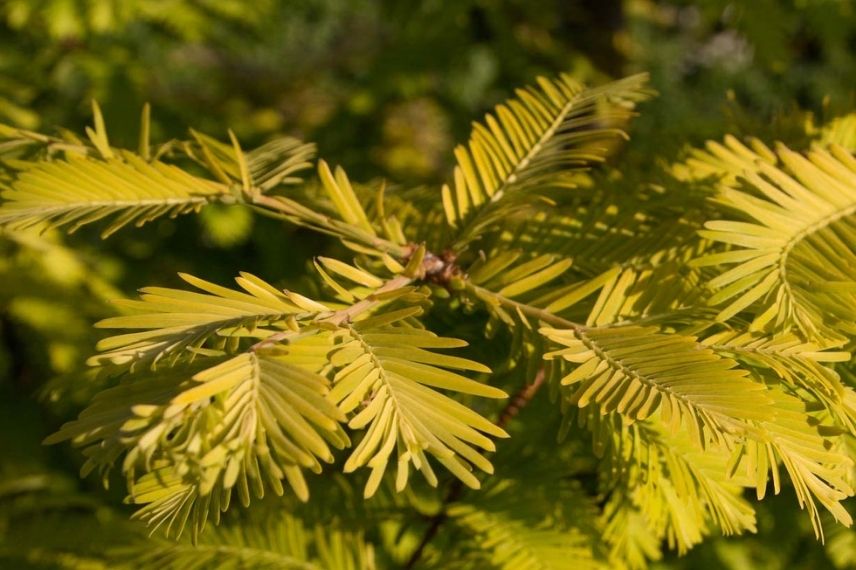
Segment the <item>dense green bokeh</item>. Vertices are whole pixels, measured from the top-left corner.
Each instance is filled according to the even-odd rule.
[[[537,75],[567,71],[592,82],[648,70],[659,96],[644,105],[625,157],[641,177],[652,166],[675,159],[685,147],[731,132],[800,145],[808,133],[856,106],[856,4],[847,0],[656,1],[650,0],[421,0],[0,0],[0,122],[46,132],[60,125],[79,131],[91,121],[90,99],[101,103],[114,144],[135,145],[140,109],[146,101],[153,105],[153,136],[161,140],[184,135],[188,126],[223,139],[229,126],[249,148],[281,132],[316,142],[325,160],[345,166],[352,178],[365,181],[383,177],[394,188],[442,182],[453,165],[452,147],[467,137],[469,123]],[[198,217],[160,221],[102,242],[89,229],[66,239],[50,233],[38,239],[0,238],[0,567],[66,567],[98,554],[114,533],[137,532],[121,505],[121,480],[106,493],[94,479],[77,480],[80,457],[66,447],[43,448],[39,441],[76,413],[97,388],[83,364],[100,334],[89,325],[112,311],[107,301],[147,284],[178,285],[178,270],[226,284],[238,269],[251,271],[278,285],[307,291],[303,278],[314,254],[341,251],[341,246],[319,235],[223,206]],[[799,517],[789,496],[759,506],[761,534],[733,539],[713,538],[683,558],[669,557],[658,568],[846,568],[856,566],[856,535],[842,528],[828,537],[826,547],[815,543],[807,517]],[[39,543],[40,532],[76,519],[79,536],[50,535],[57,544]],[[56,559],[48,549],[77,553]]]

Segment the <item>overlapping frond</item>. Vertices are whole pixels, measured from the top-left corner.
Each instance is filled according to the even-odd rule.
[[[427,349],[462,347],[467,344],[459,340],[439,337],[403,322],[415,312],[405,308],[398,311],[382,313],[346,326],[336,334],[341,344],[331,353],[330,362],[338,369],[330,397],[344,414],[359,410],[347,423],[351,429],[368,429],[345,464],[345,472],[365,466],[372,470],[365,489],[365,496],[374,495],[394,451],[397,457],[396,489],[400,491],[407,485],[411,463],[433,485],[437,485],[437,478],[428,460],[429,454],[468,486],[478,488],[480,484],[471,471],[473,466],[491,474],[493,468],[480,450],[493,451],[496,446],[488,436],[507,437],[504,431],[468,407],[439,392],[433,388],[491,398],[507,397],[503,391],[465,377],[450,370],[463,370],[486,373],[491,370],[480,364],[464,358],[437,353]]]
[[[611,524],[630,524],[629,520],[610,520],[616,517],[631,517],[637,511],[646,521],[648,530],[658,537],[666,539],[670,547],[684,552],[699,542],[715,527],[727,535],[755,531],[754,509],[741,497],[741,481],[730,480],[727,470],[729,454],[725,447],[715,446],[702,450],[694,443],[689,432],[671,430],[657,413],[644,421],[628,424],[615,412],[602,413],[602,408],[594,406],[569,415],[568,420],[576,419],[578,425],[587,427],[592,433],[595,450],[606,461],[605,472],[611,474],[602,481],[605,490],[614,495],[611,499],[615,504],[603,514]],[[638,561],[630,567],[640,567],[641,552],[632,556]]]
[[[690,246],[697,241],[696,230],[701,229],[708,206],[705,201],[706,193],[695,191],[693,187],[679,182],[671,175],[657,171],[655,181],[618,170],[604,168],[592,173],[584,187],[560,200],[557,196],[555,202],[530,204],[503,217],[501,232],[492,233],[479,243],[487,255],[511,249],[522,249],[532,255],[554,254],[574,259],[573,271],[584,277],[592,277],[616,265],[624,265],[651,258],[662,252]]]
[[[389,258],[394,277],[385,280],[355,266],[329,258],[318,258],[317,272],[344,303],[329,306],[288,291],[280,291],[250,274],[237,277],[241,292],[188,276],[182,277],[201,291],[145,288],[141,300],[120,303],[135,314],[106,319],[102,327],[141,330],[105,339],[93,364],[119,366],[136,374],[101,396],[75,420],[48,441],[74,440],[90,458],[85,469],[106,468],[124,454],[124,469],[131,482],[131,501],[145,505],[137,516],[179,532],[189,521],[195,534],[203,527],[209,512],[215,513],[227,506],[234,487],[245,505],[251,491],[260,496],[266,486],[281,494],[283,478],[303,500],[308,492],[301,470],[320,471],[321,463],[334,460],[328,444],[340,449],[351,444],[338,423],[347,421],[351,429],[368,428],[343,468],[347,473],[365,465],[373,469],[364,494],[374,495],[393,450],[398,450],[397,490],[405,489],[411,463],[434,485],[438,481],[428,461],[429,454],[469,485],[478,487],[472,466],[491,472],[491,466],[479,450],[494,450],[490,436],[503,437],[506,433],[482,416],[435,389],[499,399],[506,393],[453,372],[458,369],[486,373],[489,369],[473,361],[428,350],[465,346],[461,340],[439,337],[423,329],[415,317],[421,313],[426,294],[408,285],[423,268],[424,248],[417,248],[406,267]],[[335,387],[328,395],[326,375],[332,376]]]
[[[322,462],[333,462],[330,446],[342,449],[350,443],[340,424],[346,417],[328,400],[328,379],[303,365],[303,355],[319,346],[312,339],[272,350],[244,353],[204,368],[190,376],[176,371],[125,383],[101,393],[79,417],[46,441],[50,443],[71,439],[89,457],[83,468],[84,473],[96,468],[106,470],[124,453],[123,470],[131,482],[131,502],[144,506],[136,515],[157,527],[165,523],[168,530],[179,534],[189,521],[194,535],[201,531],[209,514],[216,517],[227,507],[234,488],[244,505],[249,503],[251,492],[261,498],[266,487],[282,495],[284,479],[301,500],[309,497],[302,469],[320,472]]]
[[[181,147],[184,153],[204,167],[218,180],[228,185],[236,183],[242,185],[245,191],[267,192],[280,185],[296,184],[303,180],[294,174],[311,167],[316,149],[314,144],[306,143],[291,137],[278,137],[248,152],[242,150],[236,138],[230,132],[232,143],[226,144],[204,134],[191,130],[193,140],[182,143]]]
[[[702,149],[691,148],[686,160],[673,166],[673,173],[679,180],[687,182],[696,181],[706,181],[726,187],[731,187],[737,184],[739,178],[749,172],[755,172],[760,169],[762,164],[774,166],[778,163],[778,157],[767,145],[757,138],[749,138],[745,144],[732,135],[726,135],[721,143],[717,141],[707,141]]]
[[[530,256],[521,250],[512,250],[497,252],[489,258],[480,258],[468,268],[463,286],[486,306],[496,319],[512,327],[521,322],[529,322],[528,318],[501,303],[501,299],[518,299],[531,300],[538,297],[555,286],[572,265],[571,259],[549,254]]]
[[[22,229],[46,223],[74,231],[84,225],[111,218],[102,234],[105,237],[129,224],[142,225],[157,218],[197,212],[207,203],[251,201],[256,194],[266,192],[280,185],[300,182],[295,174],[309,167],[316,147],[287,137],[275,140],[244,154],[233,134],[231,147],[195,132],[193,143],[176,144],[168,143],[152,150],[149,139],[148,106],[144,111],[138,153],[111,147],[100,110],[94,105],[95,128],[87,128],[88,144],[74,138],[58,139],[20,131],[9,133],[16,137],[9,141],[12,151],[22,145],[37,144],[51,150],[49,154],[7,161],[11,170],[1,186],[0,225],[15,229]],[[197,160],[212,175],[209,179],[189,172],[165,159],[168,154],[183,154]],[[181,145],[182,153],[174,151]]]
[[[322,159],[318,164],[317,172],[321,187],[309,199],[299,200],[286,196],[266,196],[262,199],[255,198],[254,203],[262,207],[275,206],[276,216],[339,238],[349,248],[360,253],[372,255],[393,254],[400,258],[405,257],[410,253],[401,229],[395,219],[386,215],[383,187],[376,194],[374,215],[370,215],[342,167],[332,169]]]
[[[303,521],[289,513],[280,510],[265,517],[253,517],[248,524],[233,524],[212,530],[194,544],[187,541],[177,542],[156,538],[113,550],[110,554],[111,561],[123,568],[145,567],[188,570],[240,569],[249,568],[264,570],[373,570],[376,566],[373,546],[366,542],[363,533],[345,530],[334,524],[307,528]]]
[[[823,537],[816,501],[823,505],[840,523],[850,526],[850,516],[841,502],[854,493],[846,476],[853,463],[848,456],[830,448],[831,442],[824,438],[816,420],[806,413],[804,403],[774,388],[768,391],[773,413],[767,421],[748,420],[727,435],[723,445],[708,446],[703,452],[693,441],[696,437],[691,431],[674,430],[659,413],[629,425],[614,412],[602,414],[602,408],[591,406],[567,417],[571,420],[576,418],[593,432],[595,451],[610,460],[608,485],[629,484],[626,494],[630,505],[644,515],[653,529],[667,537],[671,545],[683,550],[700,541],[708,531],[706,521],[710,521],[727,534],[755,529],[752,509],[735,492],[736,486],[755,488],[759,499],[764,498],[770,477],[776,494],[783,488],[778,465],[783,465],[796,492],[799,504],[807,509],[818,537]]]
[[[817,148],[804,156],[782,147],[776,149],[782,168],[767,162],[754,162],[751,170],[739,172],[749,186],[739,189],[723,185],[716,199],[750,221],[722,220],[708,222],[701,236],[733,247],[727,250],[707,255],[697,260],[698,265],[735,265],[708,283],[717,292],[709,299],[710,305],[725,305],[717,317],[725,321],[745,310],[754,314],[753,330],[772,326],[779,330],[795,329],[809,336],[836,336],[856,332],[852,308],[856,301],[856,161],[845,149],[833,146],[829,151]],[[742,169],[743,165],[735,164],[735,169]]]
[[[110,337],[101,341],[97,346],[102,353],[89,359],[91,364],[109,364],[126,366],[135,369],[148,366],[155,367],[162,361],[170,366],[183,358],[190,359],[204,348],[217,351],[235,350],[242,338],[262,339],[285,330],[297,331],[297,318],[314,315],[329,310],[326,306],[292,292],[278,290],[262,280],[248,273],[243,273],[235,280],[243,291],[235,291],[186,274],[181,275],[182,279],[197,288],[197,292],[155,287],[141,289],[141,300],[116,300],[118,306],[127,310],[132,314],[104,319],[96,326],[114,329],[138,329],[139,331]]]
[[[668,483],[658,490],[660,498],[648,497],[656,502],[665,498],[667,514],[663,514],[661,521],[653,523],[655,528],[667,527],[666,537],[669,543],[680,551],[690,546],[691,542],[682,527],[683,514],[676,514],[683,508],[687,510],[700,508],[705,521],[725,535],[732,535],[756,531],[756,519],[754,510],[744,497],[739,482],[729,478],[724,469],[728,455],[724,448],[702,451],[696,448],[688,438],[678,434],[661,432],[656,435],[647,436],[648,452],[659,455],[668,478]],[[650,504],[645,512],[650,513],[658,508]],[[653,423],[653,429],[662,428],[661,424]]]
[[[498,321],[513,327],[522,320],[518,312],[528,310],[538,317],[530,320],[536,326],[539,317],[552,325],[566,319],[592,326],[601,326],[627,322],[656,324],[685,321],[695,318],[711,319],[715,312],[703,306],[704,292],[701,286],[705,278],[706,270],[691,267],[687,264],[706,248],[699,240],[634,255],[617,263],[608,263],[602,272],[590,275],[591,264],[579,271],[574,259],[547,253],[534,257],[525,254],[523,250],[496,248],[491,255],[481,258],[467,270],[465,288],[485,304]],[[521,270],[532,269],[522,275],[518,274],[518,264]],[[514,298],[514,303],[503,304],[503,300]]]
[[[647,258],[632,260],[620,266],[615,266],[592,278],[578,281],[556,289],[536,301],[551,313],[584,320],[587,326],[603,326],[629,321],[640,323],[644,320],[652,322],[658,319],[678,318],[682,311],[690,310],[697,315],[701,315],[706,311],[697,309],[701,291],[700,284],[702,280],[701,272],[687,267],[687,261],[693,257],[698,248],[690,246],[663,250]]]
[[[336,210],[344,221],[364,231],[370,235],[377,235],[368,219],[364,209],[353,189],[345,172],[341,167],[337,167],[334,173],[324,161],[320,161],[318,170],[321,181]]]
[[[745,442],[736,448],[731,460],[731,473],[739,473],[742,469],[756,489],[759,500],[765,496],[768,483],[772,479],[774,493],[778,494],[782,486],[778,464],[783,465],[795,490],[800,507],[807,509],[817,537],[823,539],[820,513],[815,500],[827,509],[837,521],[847,526],[852,525],[852,517],[842,502],[855,493],[847,480],[847,472],[853,468],[853,459],[830,449],[827,441],[820,433],[817,421],[806,413],[806,406],[804,402],[779,390],[770,390],[775,404],[775,414],[772,419],[756,423],[749,431]]]
[[[781,334],[772,337],[749,332],[739,332],[726,330],[706,337],[701,342],[718,353],[741,361],[744,365],[770,372],[772,382],[782,382],[792,390],[802,394],[807,392],[818,402],[823,404],[837,423],[852,433],[856,430],[856,417],[847,396],[847,389],[836,372],[826,364],[849,361],[851,356],[849,352],[826,349],[812,342],[805,341],[792,333]]]
[[[593,513],[585,513],[586,499],[578,493],[558,493],[555,489],[544,494],[552,500],[539,501],[536,493],[527,493],[518,482],[502,481],[493,484],[491,489],[473,501],[454,504],[448,510],[454,524],[473,536],[482,565],[504,570],[552,570],[607,569],[605,561],[599,559],[592,546],[591,537],[581,528]]]
[[[494,114],[485,116],[485,124],[474,123],[474,130],[468,145],[456,147],[455,154],[458,164],[454,172],[454,182],[441,190],[448,224],[461,228],[461,240],[466,241],[476,236],[482,228],[497,220],[501,215],[498,211],[488,212],[489,207],[533,187],[543,189],[573,186],[573,169],[602,161],[618,138],[626,136],[621,129],[631,116],[634,103],[645,98],[645,75],[638,75],[588,90],[568,75],[561,75],[557,80],[539,78],[537,87],[520,88],[516,93],[517,97],[497,106]]]
[[[601,517],[603,521],[603,539],[609,548],[609,559],[615,568],[626,568],[630,570],[645,570],[648,566],[648,562],[660,560],[662,556],[660,545],[662,539],[653,533],[644,516],[632,502],[626,493],[613,492],[606,503]]]
[[[315,144],[306,143],[291,137],[281,137],[272,140],[258,147],[247,153],[248,174],[253,186],[264,193],[282,185],[298,184],[303,180],[295,174],[311,167],[315,154]]]
[[[566,272],[572,265],[572,260],[548,254],[530,258],[519,250],[509,250],[493,256],[490,260],[480,259],[468,271],[468,279],[471,283],[485,287],[501,296],[511,298],[522,297],[539,288],[546,286]]]
[[[49,158],[66,153],[98,156],[98,151],[93,145],[87,144],[72,133],[63,130],[60,136],[52,136],[0,123],[0,155],[4,160],[0,165],[0,180],[7,181],[12,179],[13,166],[16,160],[31,160],[41,158]]]
[[[583,408],[596,403],[603,412],[617,411],[629,421],[645,419],[659,410],[664,422],[676,430],[687,428],[697,443],[703,446],[711,440],[718,440],[742,421],[769,419],[772,414],[771,401],[765,394],[765,387],[747,377],[749,372],[738,368],[734,360],[720,357],[711,350],[700,345],[695,338],[674,333],[664,333],[653,327],[624,326],[611,328],[541,329],[541,333],[563,348],[547,354],[546,358],[560,358],[579,365],[560,381],[563,386],[579,385],[570,398],[571,403]]]

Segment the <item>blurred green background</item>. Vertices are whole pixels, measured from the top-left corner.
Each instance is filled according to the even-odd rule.
[[[800,144],[808,133],[856,106],[856,4],[847,0],[654,1],[650,0],[251,0],[0,0],[0,122],[35,130],[81,129],[90,121],[90,100],[100,101],[114,145],[135,145],[141,105],[152,103],[154,138],[184,137],[188,126],[222,139],[230,126],[247,149],[281,132],[319,143],[320,154],[358,180],[382,178],[403,186],[439,183],[451,172],[453,146],[467,137],[470,122],[537,75],[569,71],[590,82],[648,70],[659,96],[643,107],[624,158],[639,169],[677,158],[685,147],[730,133]],[[79,410],[95,389],[83,363],[98,337],[90,324],[111,311],[108,301],[148,284],[176,285],[179,269],[224,284],[239,270],[249,270],[270,281],[299,289],[310,257],[338,247],[322,237],[251,216],[244,209],[210,208],[200,216],[161,221],[101,243],[93,230],[69,238],[0,236],[0,568],[67,567],[97,552],[125,522],[121,485],[105,493],[95,479],[78,480],[79,454],[67,447],[43,448],[39,441]],[[851,531],[832,532],[825,547],[814,543],[806,517],[798,517],[788,498],[773,500],[759,511],[762,534],[733,540],[712,539],[683,558],[662,561],[667,568],[856,568],[856,539]],[[54,533],[50,545],[42,539],[51,523],[78,520],[81,538]]]

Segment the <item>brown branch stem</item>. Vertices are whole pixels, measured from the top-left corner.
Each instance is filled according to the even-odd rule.
[[[377,298],[385,293],[404,288],[415,280],[402,274],[387,281],[371,294],[350,306],[331,313],[320,313],[314,322],[317,327],[326,324],[338,326],[351,322],[359,315],[373,308],[383,300]],[[251,346],[249,350],[254,352],[286,339],[301,334],[295,331],[283,331],[272,335]],[[310,325],[309,330],[317,330]]]
[[[429,524],[419,543],[404,566],[405,570],[412,570],[421,559],[428,544],[433,540],[448,517],[448,506],[458,500],[464,491],[465,487],[460,479],[454,479],[441,505],[439,512],[429,519]],[[503,428],[527,406],[545,382],[546,376],[544,368],[540,368],[532,381],[523,386],[507,403],[494,423],[499,427]]]
[[[403,275],[399,275],[385,283],[371,294],[358,302],[344,309],[335,312],[331,315],[323,318],[318,321],[320,323],[327,323],[337,326],[351,322],[358,315],[372,308],[379,302],[378,297],[385,293],[404,288],[413,282],[413,278]]]

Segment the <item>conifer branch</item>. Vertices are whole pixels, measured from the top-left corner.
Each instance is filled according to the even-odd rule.
[[[563,428],[589,426],[595,455],[614,465],[597,473],[611,479],[598,506],[589,496],[597,535],[587,553],[635,533],[636,568],[658,555],[663,541],[683,552],[717,527],[726,534],[754,529],[754,510],[741,496],[743,486],[755,488],[758,498],[790,481],[820,538],[821,506],[846,526],[852,521],[842,501],[853,495],[848,435],[856,434],[856,402],[849,351],[856,326],[856,166],[851,147],[819,146],[804,154],[728,138],[674,171],[676,181],[716,176],[714,198],[704,209],[667,185],[634,198],[602,188],[602,182],[633,177],[580,174],[612,153],[637,103],[648,96],[642,75],[590,90],[565,75],[516,92],[517,98],[497,107],[454,154],[458,165],[438,196],[427,192],[375,193],[351,184],[343,169],[316,161],[318,186],[303,194],[286,191],[315,160],[315,147],[285,136],[245,153],[232,133],[228,145],[191,130],[192,139],[151,146],[148,111],[144,111],[138,152],[111,147],[98,107],[88,140],[66,133],[62,139],[0,127],[0,154],[5,165],[0,222],[6,231],[107,222],[104,236],[129,225],[197,211],[209,204],[238,204],[271,218],[334,237],[357,254],[352,262],[316,257],[318,276],[335,301],[315,300],[241,272],[233,289],[182,274],[194,290],[146,287],[138,299],[118,302],[128,313],[101,321],[100,326],[124,331],[100,342],[91,363],[124,376],[45,443],[69,440],[84,448],[85,472],[122,466],[139,518],[179,535],[186,526],[196,536],[237,497],[245,506],[268,491],[308,500],[306,474],[338,459],[333,449],[350,449],[340,471],[370,470],[362,497],[376,494],[394,471],[394,489],[403,492],[416,472],[437,490],[438,512],[404,528],[421,535],[404,568],[420,565],[448,521],[468,533],[467,556],[491,557],[497,566],[520,568],[519,547],[537,543],[530,560],[572,562],[567,513],[548,510],[550,479],[506,471],[488,482],[497,440],[548,380],[562,397]],[[442,352],[467,345],[466,340],[436,335],[425,325],[448,322],[437,310],[486,307],[485,336],[509,341],[506,360],[491,353],[483,363]],[[518,374],[511,382],[524,382],[492,422],[460,395],[502,399],[509,395],[487,381],[492,368]],[[267,561],[271,547],[263,542],[214,540],[208,554]],[[541,511],[540,520],[490,501],[522,484],[533,493],[524,500]],[[563,449],[540,452],[545,470],[569,480]],[[566,200],[559,193],[583,181],[587,187]],[[434,468],[439,464],[455,477],[441,485]],[[171,554],[185,561],[197,550],[176,547]],[[538,540],[513,536],[530,525]],[[370,552],[361,530],[354,551]],[[487,486],[478,500],[465,492]],[[430,300],[453,296],[448,307]],[[448,246],[428,252],[426,243]]]

